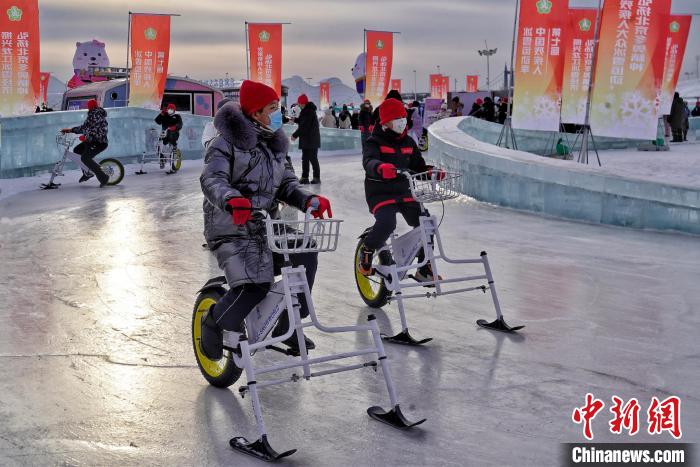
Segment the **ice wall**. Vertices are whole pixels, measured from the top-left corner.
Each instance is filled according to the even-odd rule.
[[[670,185],[600,173],[595,167],[537,156],[529,153],[501,148],[478,140],[463,131],[465,119],[453,118],[443,120],[431,125],[429,159],[452,170],[463,173],[462,192],[477,199],[491,203],[553,216],[595,223],[662,230],[671,230],[700,234],[700,189]]]
[[[48,169],[60,156],[55,140],[56,136],[61,128],[79,126],[85,119],[86,111],[59,111],[25,116],[0,119],[0,178],[8,178],[32,175]],[[109,127],[109,148],[99,157],[114,157],[129,161],[138,159],[146,148],[146,129],[159,127],[153,120],[158,112],[137,108],[107,108]],[[202,158],[201,136],[204,127],[212,118],[181,113],[184,125],[178,143],[185,159]],[[359,131],[321,128],[321,150],[342,150],[362,152]],[[286,125],[284,130],[290,134],[297,127]],[[297,144],[293,144],[289,150],[297,149]]]

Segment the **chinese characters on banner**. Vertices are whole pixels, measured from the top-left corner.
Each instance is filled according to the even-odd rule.
[[[593,61],[595,42],[595,25],[597,10],[585,9],[569,9],[569,16],[570,23],[566,40],[566,56],[563,79],[561,119],[563,123],[584,124],[589,87],[592,74]]]
[[[466,91],[469,92],[477,92],[478,90],[478,76],[476,75],[467,75],[466,80]]]
[[[664,69],[661,87],[660,105],[658,115],[666,115],[670,114],[674,92],[678,83],[692,20],[692,16],[672,15],[669,17],[668,26],[665,30],[665,52]]]
[[[568,26],[568,0],[523,0],[520,5],[518,42],[516,51],[517,56],[514,81],[515,83],[512,122],[513,127],[522,129],[558,131],[560,122],[560,111],[566,38]]]
[[[331,103],[330,98],[330,82],[322,82],[319,89],[320,93],[319,105],[321,110],[329,109]]]
[[[392,67],[393,55],[393,34],[390,32],[366,31],[366,70],[365,99],[369,99],[375,108],[382,103],[388,91]]]
[[[39,27],[38,0],[17,0],[12,2],[2,2],[3,7],[0,12],[0,28],[2,67],[0,78],[0,116],[22,115],[34,112],[36,104],[40,98],[40,40]]]
[[[248,24],[249,64],[249,79],[253,81],[259,82],[271,87],[281,96],[282,92],[282,24]]]
[[[671,4],[671,0],[616,0],[605,2],[602,12],[601,31],[595,74],[595,86],[591,103],[591,128],[594,134],[601,136],[651,140],[656,138],[658,121],[657,117],[658,101],[663,73],[666,35],[663,30],[667,27]]]
[[[39,103],[47,103],[48,97],[48,89],[50,81],[50,77],[51,73],[49,72],[40,72],[40,86]]]
[[[441,88],[442,86],[441,97],[443,99],[447,99],[449,91],[449,81],[450,81],[448,76],[443,76],[441,77],[442,81]]]
[[[129,99],[128,106],[160,110],[167,78],[170,42],[170,16],[163,15],[131,14],[130,58],[132,65],[129,74]]]
[[[430,84],[430,96],[433,98],[442,99],[445,97],[442,95],[443,89],[443,83],[441,74],[432,74],[429,76]]]
[[[392,90],[396,90],[400,93],[402,92],[401,90],[401,86],[402,84],[401,79],[392,79],[391,82],[391,88]]]

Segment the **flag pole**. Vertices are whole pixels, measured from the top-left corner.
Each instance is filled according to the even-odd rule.
[[[588,139],[590,135],[597,158],[599,166],[602,166],[600,159],[590,126],[590,110],[592,93],[594,86],[595,73],[598,59],[600,27],[602,12],[602,0],[598,0],[598,5],[596,17],[596,22],[594,32],[594,44],[592,65],[588,88],[586,108],[585,118],[582,133],[582,142],[578,157],[577,162],[588,164]]]
[[[249,81],[250,78],[250,73],[249,52],[249,40],[248,21],[245,21],[245,32],[246,50],[245,55],[246,53],[246,76]]]
[[[510,72],[511,76],[508,88],[508,101],[507,106],[506,119],[497,143],[500,147],[502,142],[505,148],[509,148],[509,140],[513,149],[517,151],[517,145],[515,135],[512,126],[511,118],[512,112],[512,104],[514,89],[514,61],[517,32],[517,27],[519,20],[519,7],[520,1],[516,0],[516,5],[514,19],[511,54],[511,67]]]
[[[129,70],[130,62],[130,46],[131,24],[131,10],[128,13],[128,24],[127,43],[127,47],[126,70],[126,83],[125,102],[125,106],[128,107],[129,99],[130,75],[130,68]]]

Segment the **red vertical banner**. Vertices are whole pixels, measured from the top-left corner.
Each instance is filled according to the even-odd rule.
[[[514,80],[515,86],[514,93],[512,123],[514,128],[555,131],[559,129],[565,46],[565,34],[568,28],[568,0],[523,0],[520,4],[518,32],[517,54]]]
[[[449,94],[449,80],[450,82],[449,76],[442,76],[441,94],[441,98],[446,100]]]
[[[397,90],[400,94],[401,92],[402,83],[401,79],[392,79],[391,82],[391,89],[393,90]]]
[[[591,128],[595,135],[624,138],[652,140],[656,138],[658,121],[657,113],[663,75],[666,33],[672,0],[619,0],[605,3],[602,11],[601,30],[595,73],[595,85],[591,103],[590,118]]]
[[[258,82],[263,83],[273,88],[281,97],[282,89],[282,24],[275,23],[267,24],[257,24],[248,24],[249,70],[249,79]]]
[[[382,103],[389,89],[393,58],[393,33],[389,32],[371,31],[365,31],[366,37],[366,70],[365,99],[368,99],[376,107]]]
[[[37,102],[40,97],[40,38],[38,0],[13,0],[12,2],[4,1],[0,12],[0,26],[2,69],[0,76],[0,117],[33,113]]]
[[[430,84],[430,96],[433,98],[443,99],[442,93],[443,87],[442,74],[432,74],[429,76]]]
[[[466,80],[466,91],[469,92],[477,92],[478,90],[478,75],[467,75]]]
[[[40,72],[40,86],[39,103],[47,103],[48,97],[48,89],[50,80],[51,72]]]
[[[591,80],[595,43],[595,26],[597,10],[587,9],[569,9],[569,32],[566,38],[566,56],[563,80],[561,118],[563,123],[584,124],[589,86]]]
[[[129,73],[129,99],[128,106],[146,108],[156,110],[160,109],[167,78],[170,43],[170,15],[130,14],[131,26],[130,47],[131,69]]]
[[[692,16],[686,15],[670,15],[667,28],[664,33],[665,39],[664,44],[665,50],[664,71],[661,85],[659,115],[666,115],[670,114],[674,92],[678,83],[690,30],[692,20]]]
[[[325,82],[320,83],[320,87],[319,91],[320,91],[319,105],[321,110],[324,110],[329,108],[331,104],[330,95],[330,82]]]

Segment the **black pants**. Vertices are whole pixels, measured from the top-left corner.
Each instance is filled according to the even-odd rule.
[[[241,332],[243,321],[256,305],[265,298],[272,284],[253,284],[247,283],[230,289],[216,305],[213,311],[213,316],[220,329]],[[313,288],[317,267],[317,253],[312,253],[290,255],[290,260],[293,266],[305,266],[306,274],[310,289]],[[300,301],[300,314],[302,318],[308,317],[309,312],[305,297],[301,296]],[[287,313],[284,313],[280,319],[282,328],[285,333],[289,325]]]
[[[396,214],[401,213],[409,226],[416,227],[420,225],[420,215],[429,215],[427,211],[421,213],[419,203],[413,203],[406,203],[392,204],[381,207],[374,213],[375,219],[375,223],[371,230],[364,240],[365,247],[370,250],[375,251],[384,245],[396,228]],[[423,261],[425,252],[421,249],[418,255],[418,260]]]
[[[165,136],[163,140],[165,144],[169,144],[174,148],[178,147],[177,146],[177,142],[179,138],[179,133],[178,131],[172,132],[174,131],[167,131]]]
[[[99,164],[93,160],[94,158],[108,147],[108,143],[94,143],[82,142],[74,148],[73,152],[81,156],[81,160],[84,165],[88,167],[101,183],[106,182],[109,178],[101,169]]]
[[[318,148],[314,149],[302,149],[302,179],[308,179],[309,175],[309,164],[311,164],[313,171],[313,179],[320,179],[320,168],[318,160]]]

